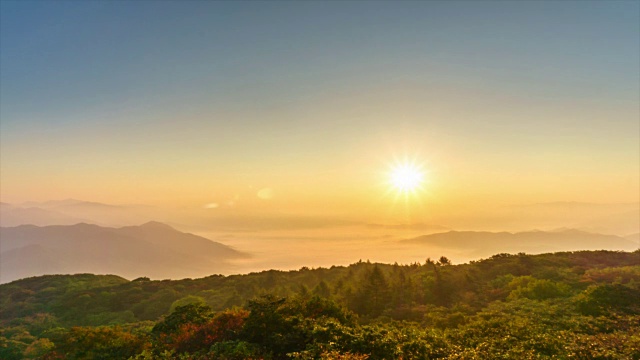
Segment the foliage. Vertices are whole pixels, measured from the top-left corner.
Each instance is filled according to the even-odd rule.
[[[51,339],[55,344],[48,358],[77,359],[125,359],[135,355],[148,348],[150,345],[146,336],[124,331],[119,327],[74,327],[70,329],[61,336]]]
[[[275,271],[225,277],[217,275],[199,279],[153,281],[145,278],[129,281],[116,277],[84,274],[29,278],[0,286],[0,358],[5,359],[319,359],[537,359],[541,358],[618,359],[640,359],[640,253],[599,251],[530,255],[499,254],[488,259],[455,266],[445,257],[422,264],[390,265],[361,262],[345,267]]]

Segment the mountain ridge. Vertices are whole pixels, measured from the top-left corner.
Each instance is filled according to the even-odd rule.
[[[172,278],[206,276],[229,268],[232,260],[246,258],[250,256],[228,246],[193,234],[184,233],[158,222],[150,222],[142,225],[117,228],[103,227],[95,224],[81,223],[70,225],[54,225],[48,226],[24,225],[0,228],[0,282],[4,283],[16,279],[30,276],[63,273],[107,273],[132,278],[145,275],[157,278]]]
[[[400,240],[400,244],[427,245],[445,249],[456,249],[464,251],[471,255],[480,257],[489,256],[497,251],[508,253],[517,253],[521,252],[532,253],[587,250],[616,250],[633,251],[639,247],[629,239],[615,235],[608,235],[588,232],[576,229],[564,229],[560,231],[546,231],[534,230],[519,232],[459,231],[451,231],[426,235]]]

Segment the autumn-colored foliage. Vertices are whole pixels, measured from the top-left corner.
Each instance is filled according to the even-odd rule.
[[[298,359],[503,359],[640,359],[640,252],[628,253],[602,251],[548,254],[535,256],[500,254],[489,259],[462,265],[452,265],[446,258],[421,264],[389,265],[360,262],[350,266],[285,272],[271,271],[235,277],[212,276],[204,279],[173,281],[151,281],[146,279],[124,282],[119,279],[79,275],[76,283],[73,276],[33,278],[0,286],[0,359],[130,359],[134,360],[177,359],[185,360]],[[158,312],[165,314],[152,321],[139,321],[136,314],[146,317]]]

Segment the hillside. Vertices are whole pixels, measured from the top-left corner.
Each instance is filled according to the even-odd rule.
[[[395,265],[361,262],[346,266],[311,269],[305,268],[295,271],[271,271],[231,276],[214,275],[196,279],[150,281],[147,277],[130,281],[111,276],[91,275],[61,275],[34,277],[0,285],[1,320],[6,324],[27,311],[51,313],[68,325],[86,324],[101,325],[116,321],[155,320],[168,312],[172,303],[184,297],[199,296],[215,310],[222,310],[266,293],[288,296],[301,293],[320,294],[338,299],[364,318],[376,317],[384,313],[392,317],[421,319],[419,304],[431,304],[448,306],[459,303],[475,306],[506,298],[509,292],[501,288],[517,277],[528,277],[563,282],[580,291],[591,284],[612,281],[623,282],[640,281],[640,252],[630,253],[606,251],[582,251],[535,255],[512,255],[502,254],[468,264],[454,265],[428,260],[423,264]],[[382,287],[387,287],[389,304],[378,304],[378,308],[373,308],[366,291],[383,291]],[[374,268],[380,269],[385,280],[375,289],[366,289]],[[392,303],[402,308],[419,306],[406,314],[394,313],[389,307]],[[105,279],[112,282],[104,285]]]
[[[249,256],[227,246],[196,235],[180,232],[166,225],[154,221],[143,225],[118,228],[103,227],[83,223],[69,226],[52,226],[40,227],[32,225],[24,225],[16,227],[0,228],[0,282],[4,283],[25,277],[48,274],[68,274],[81,273],[114,274],[128,278],[147,276],[155,279],[193,277],[203,276],[222,271],[230,266],[229,261]]]
[[[541,358],[634,359],[640,357],[640,308],[636,300],[640,295],[640,252],[583,251],[536,255],[515,255],[501,254],[467,264],[450,265],[446,258],[406,265],[361,262],[345,267],[273,271],[231,276],[211,276],[199,279],[152,281],[145,277],[130,281],[114,276],[84,274],[34,277],[0,285],[0,357],[8,359],[43,356],[59,359],[101,358],[106,359],[150,359],[155,358],[212,359],[414,359],[439,358],[443,359],[492,358],[498,354],[505,359]]]

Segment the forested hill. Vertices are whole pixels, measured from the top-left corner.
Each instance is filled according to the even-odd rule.
[[[212,340],[191,338],[204,324],[225,314],[239,322],[237,336],[223,339],[241,344],[256,358],[314,357],[329,353],[377,358],[451,358],[466,351],[488,351],[485,355],[498,351],[481,346],[514,349],[517,343],[525,351],[570,355],[561,338],[575,336],[574,341],[590,341],[600,347],[639,357],[640,333],[640,252],[585,251],[535,255],[498,254],[487,259],[454,266],[445,258],[406,265],[360,262],[344,267],[274,271],[228,276],[215,275],[198,279],[151,281],[144,277],[129,281],[119,277],[86,274],[40,276],[0,285],[0,316],[3,329],[0,351],[13,351],[19,359],[30,345],[37,343],[42,353],[54,351],[70,353],[76,350],[59,346],[80,346],[73,331],[113,331],[110,336],[123,332],[141,341],[128,350],[130,355],[162,350],[172,354],[183,352],[198,353],[191,358],[235,358],[214,356]],[[298,319],[286,326],[303,326],[304,339],[287,340],[273,348],[275,340],[247,334],[243,326],[255,315],[257,307],[268,308],[284,319],[293,316]],[[371,336],[360,345],[339,336],[332,340],[311,332],[317,330],[316,315],[305,313],[310,306],[320,306],[319,313],[336,321],[333,326],[346,326],[350,336]],[[175,331],[181,332],[187,323],[194,333],[184,333],[181,341],[201,341],[196,344],[157,348],[154,338],[159,332],[178,342]],[[426,343],[414,351],[432,352],[430,356],[408,356],[410,349],[404,350],[402,336]],[[371,349],[379,341],[395,341],[393,349]],[[125,327],[87,328],[64,329],[74,326],[117,325]],[[178,315],[181,326],[166,324]],[[579,354],[580,342],[572,354]],[[529,358],[509,355],[504,358]],[[189,310],[187,318],[179,313]],[[520,344],[528,338],[530,345]],[[242,306],[231,312],[224,310]]]

